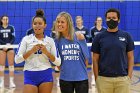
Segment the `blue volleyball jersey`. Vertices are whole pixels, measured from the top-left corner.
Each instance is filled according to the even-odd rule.
[[[5,28],[1,26],[0,27],[0,44],[2,44],[3,45],[8,43],[13,44],[15,39],[15,31],[13,26],[9,25]]]
[[[80,33],[84,35],[87,41],[89,36],[89,31],[86,27],[82,26],[84,27],[81,29],[80,29],[77,27],[75,27],[75,31]]]
[[[85,63],[85,59],[88,59],[89,58],[89,54],[87,46],[85,40],[78,40],[74,39],[74,41],[69,40],[64,38],[62,38],[56,42],[57,47],[61,58],[61,64],[60,75],[60,79],[67,81],[79,81],[88,79],[88,76],[86,67]]]
[[[99,65],[99,75],[104,76],[124,76],[128,74],[128,67],[127,56],[127,52],[134,50],[134,42],[131,37],[127,32],[121,31],[120,30],[116,32],[111,32],[105,31],[96,35],[93,41],[91,49],[92,52],[100,54]]]
[[[26,35],[29,35],[34,33],[34,32],[33,28],[31,28],[27,30]]]
[[[41,50],[36,51],[38,52],[33,53],[26,59],[23,58],[23,56],[26,52],[31,50],[35,45],[39,44],[43,44],[45,46],[49,53],[55,57],[55,61],[53,62],[52,63],[57,66],[60,66],[61,62],[61,60],[58,55],[59,55],[56,49],[54,40],[51,38],[47,36],[44,37],[43,40],[38,40],[35,36],[34,34],[29,34],[31,35],[26,35],[22,40],[20,44],[16,54],[15,57],[15,63],[23,63],[21,62],[25,61],[24,70],[25,72],[25,70],[32,71],[38,71],[45,70],[49,68],[51,68],[50,59],[49,61],[48,55],[47,57],[44,53],[43,54]]]
[[[97,34],[99,34],[101,32],[106,31],[106,28],[104,27],[101,28],[101,30],[98,30],[95,26],[90,29],[90,33],[93,39]]]

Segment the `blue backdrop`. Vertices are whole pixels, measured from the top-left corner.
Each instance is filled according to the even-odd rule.
[[[135,41],[140,41],[140,2],[138,1],[126,1],[124,0],[123,2],[117,1],[104,1],[106,0],[100,1],[76,1],[56,1],[42,2],[24,1],[20,1],[14,0],[16,1],[4,2],[0,1],[0,16],[6,14],[8,15],[10,20],[10,24],[14,26],[15,27],[16,39],[15,44],[18,44],[25,35],[26,34],[26,30],[30,28],[31,26],[31,22],[32,18],[35,14],[36,9],[40,8],[44,9],[45,14],[47,21],[46,35],[50,35],[51,30],[53,22],[55,19],[58,13],[62,11],[66,11],[70,13],[72,15],[74,23],[75,25],[75,17],[78,15],[82,16],[84,21],[84,25],[88,28],[90,29],[93,26],[95,18],[98,16],[100,16],[104,19],[105,19],[104,15],[106,10],[110,8],[116,8],[120,10],[121,14],[121,21],[119,25],[120,28],[130,33]],[[139,58],[140,52],[140,46],[136,46],[135,53],[135,63],[140,63],[140,56]],[[103,22],[103,25],[106,26],[105,22]],[[19,66],[21,65],[16,65]]]

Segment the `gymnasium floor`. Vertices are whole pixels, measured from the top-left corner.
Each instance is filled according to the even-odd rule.
[[[19,71],[15,71],[15,82],[17,87],[14,89],[10,89],[8,88],[9,82],[9,77],[7,73],[6,71],[5,78],[5,88],[4,89],[0,89],[0,93],[22,93],[23,83],[23,73],[20,69]],[[132,84],[131,90],[132,92],[130,93],[140,93],[140,66],[136,66],[135,68],[134,66],[134,70],[132,79],[132,83],[131,86]],[[59,87],[56,87],[56,82],[54,82],[53,92],[51,93],[60,93],[60,91]],[[94,92],[96,91],[95,86],[92,86],[90,85],[89,93],[96,93],[98,92]],[[89,78],[91,75],[91,74],[90,70],[88,70],[89,74]],[[91,80],[90,78],[89,83]]]

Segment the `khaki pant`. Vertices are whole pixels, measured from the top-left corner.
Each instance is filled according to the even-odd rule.
[[[96,85],[97,87],[98,93],[130,93],[130,81],[131,81],[129,77],[128,76],[120,77],[108,77],[98,76],[96,81]]]

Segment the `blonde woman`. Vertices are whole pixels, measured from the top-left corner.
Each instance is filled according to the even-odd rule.
[[[86,42],[89,42],[89,29],[86,28],[83,23],[83,19],[82,16],[76,16],[76,24],[75,31],[80,33],[83,34],[86,40]]]
[[[56,44],[61,58],[62,63],[60,67],[60,88],[62,93],[74,93],[75,90],[75,93],[88,93],[88,87],[89,89],[88,82],[88,75],[86,65],[87,67],[88,62],[89,52],[86,43],[86,41],[83,34],[78,33],[74,33],[74,31],[73,22],[70,14],[66,12],[63,12],[59,13],[56,19],[57,36]]]

